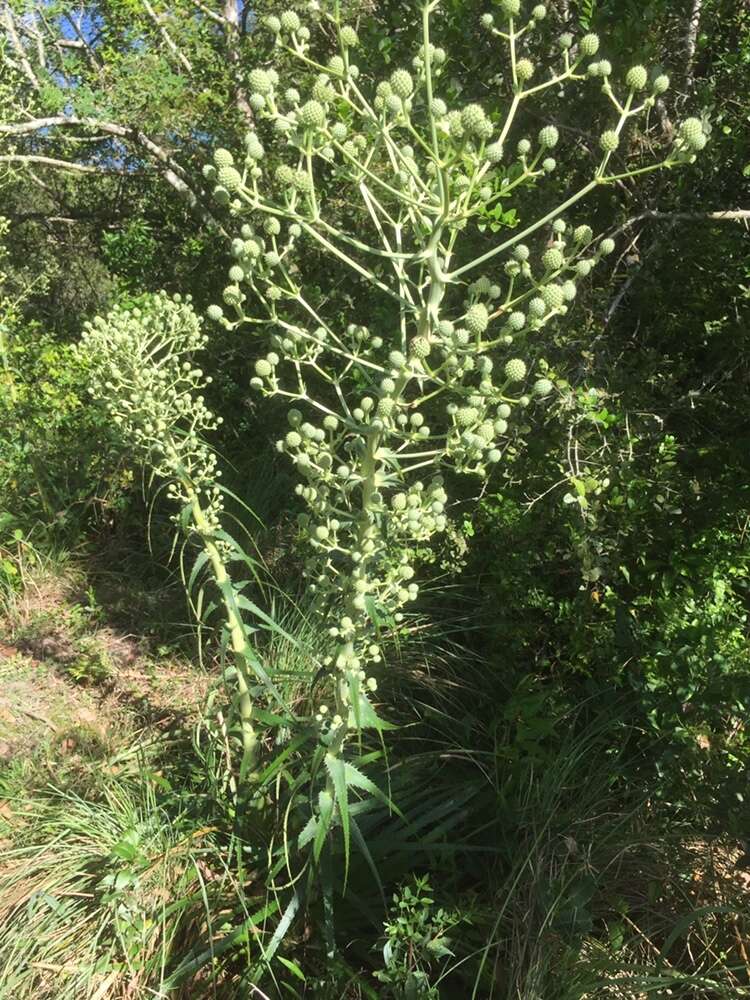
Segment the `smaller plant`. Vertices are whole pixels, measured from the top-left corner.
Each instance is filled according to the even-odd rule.
[[[392,896],[394,905],[391,918],[385,923],[385,942],[383,946],[384,968],[375,973],[377,979],[390,987],[391,995],[398,1000],[438,1000],[440,995],[435,981],[439,966],[453,956],[448,933],[461,919],[453,912],[435,906],[429,876],[414,876],[412,886],[406,886]]]

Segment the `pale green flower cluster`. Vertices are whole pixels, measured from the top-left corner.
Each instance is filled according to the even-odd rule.
[[[424,0],[422,43],[407,67],[394,67],[380,80],[364,81],[353,58],[359,42],[355,28],[342,21],[338,5],[309,4],[304,17],[295,9],[265,18],[276,47],[313,72],[305,93],[281,80],[274,68],[258,67],[248,77],[257,124],[240,155],[219,148],[203,171],[216,200],[240,220],[222,304],[209,307],[209,317],[229,329],[250,328],[266,335],[263,351],[250,380],[257,392],[289,401],[288,424],[277,444],[300,473],[298,492],[307,507],[299,520],[310,546],[305,571],[337,648],[327,664],[338,679],[336,718],[351,723],[351,708],[375,683],[367,668],[379,662],[382,628],[402,619],[405,606],[417,597],[416,551],[447,526],[449,501],[443,477],[444,466],[485,478],[517,438],[520,413],[556,391],[543,366],[533,375],[540,332],[570,309],[582,280],[616,247],[611,239],[596,240],[590,226],[568,222],[577,203],[600,185],[691,159],[706,143],[706,129],[696,118],[683,123],[674,147],[663,161],[631,170],[609,166],[625,145],[627,124],[648,111],[670,83],[637,65],[626,71],[618,98],[609,61],[598,59],[599,37],[562,35],[557,42],[559,66],[543,72],[523,46],[547,16],[546,5],[501,0],[497,14],[483,16],[482,25],[503,48],[513,96],[504,119],[495,123],[477,102],[451,106],[439,90],[448,55],[431,40],[431,16],[441,0]],[[476,258],[468,260],[460,237],[470,223],[485,227],[499,201],[507,209],[514,189],[539,182],[557,168],[553,152],[567,145],[555,124],[546,124],[531,137],[518,133],[518,116],[529,97],[578,82],[600,82],[618,117],[598,138],[598,162],[589,181],[552,212],[507,231]],[[367,299],[378,295],[384,307],[376,325],[355,314],[348,324],[326,310],[326,296],[303,288],[305,256],[311,246],[345,270]],[[322,57],[312,32],[320,20],[336,34],[336,51]],[[271,142],[277,155],[271,170],[265,149]]]
[[[204,434],[216,428],[221,421],[207,408],[202,391],[211,380],[193,361],[194,354],[204,349],[208,340],[188,298],[160,293],[141,308],[115,308],[104,318],[98,318],[85,326],[80,347],[91,363],[91,393],[105,408],[131,450],[150,464],[157,476],[166,480],[168,493],[181,509],[200,504],[202,530],[211,534],[219,529],[222,504],[216,456],[204,441]]]

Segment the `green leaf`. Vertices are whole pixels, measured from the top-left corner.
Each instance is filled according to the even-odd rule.
[[[338,806],[344,841],[345,864],[344,879],[344,888],[347,884],[350,854],[350,830],[348,804],[348,793],[346,777],[346,770],[344,761],[330,753],[326,753],[325,760],[325,765],[334,787],[336,802]]]

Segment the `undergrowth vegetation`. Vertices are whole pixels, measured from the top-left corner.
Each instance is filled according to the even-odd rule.
[[[750,571],[746,396],[749,301],[743,88],[750,84],[750,16],[728,0],[647,3],[438,0],[206,3],[16,4],[0,5],[0,429],[0,1000],[140,1000],[149,997],[374,1000],[731,1000],[750,995],[749,647]]]

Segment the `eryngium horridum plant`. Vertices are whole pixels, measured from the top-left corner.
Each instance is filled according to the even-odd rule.
[[[239,221],[223,306],[211,305],[208,316],[230,330],[246,329],[265,342],[250,383],[259,394],[288,401],[287,424],[277,443],[299,472],[298,492],[307,507],[300,520],[308,543],[305,571],[333,651],[323,665],[331,681],[327,697],[313,705],[308,720],[325,783],[299,844],[313,842],[318,857],[328,829],[339,821],[348,853],[347,785],[375,794],[377,790],[342,754],[351,733],[380,724],[371,702],[382,657],[382,628],[401,621],[404,607],[418,596],[415,552],[447,528],[445,466],[484,478],[511,447],[522,414],[556,391],[545,372],[529,372],[529,355],[546,327],[567,313],[581,283],[615,246],[573,215],[591,192],[625,178],[691,161],[707,141],[702,121],[687,119],[663,160],[630,168],[616,157],[628,125],[651,108],[670,82],[636,65],[621,76],[599,54],[598,36],[560,36],[554,68],[544,72],[525,52],[547,13],[543,3],[525,10],[520,0],[500,0],[501,16],[485,15],[481,22],[496,44],[495,63],[507,73],[510,99],[498,121],[476,103],[450,107],[440,84],[448,56],[431,38],[440,0],[421,2],[421,38],[410,67],[393,69],[383,80],[365,80],[356,65],[357,31],[341,19],[339,5],[308,4],[309,27],[294,9],[264,20],[279,52],[299,63],[311,82],[304,94],[282,82],[274,67],[257,67],[248,76],[256,122],[241,153],[218,149],[204,172],[218,201]],[[252,651],[238,601],[226,571],[231,545],[219,525],[221,507],[213,458],[199,436],[214,423],[199,393],[204,378],[185,355],[204,344],[192,309],[160,299],[158,328],[129,312],[95,325],[88,334],[90,347],[103,361],[99,393],[168,479],[221,589],[236,662],[237,704],[244,749],[242,774],[255,767],[260,745],[253,727],[252,672],[266,681]],[[525,187],[537,187],[555,170],[560,134],[553,123],[525,135],[522,111],[531,97],[579,83],[600,88],[611,106],[612,120],[600,137],[589,179],[551,211],[523,220],[476,254],[470,230]],[[342,322],[334,290],[348,274],[351,299],[382,302],[376,327],[357,308]],[[310,290],[300,278],[312,249],[330,268],[330,289]],[[336,35],[336,50],[321,57],[312,32],[317,25]],[[272,169],[263,143],[274,146]]]
[[[549,378],[530,375],[524,353],[545,327],[567,312],[581,282],[614,247],[612,239],[596,240],[590,227],[567,219],[589,193],[623,178],[688,161],[707,143],[701,121],[687,119],[665,160],[630,170],[612,165],[628,124],[651,108],[670,81],[635,65],[619,86],[608,61],[597,60],[598,36],[560,36],[558,66],[546,75],[524,53],[524,46],[547,16],[543,3],[524,13],[520,0],[501,0],[502,18],[485,15],[481,22],[497,41],[497,64],[506,66],[513,93],[503,119],[494,122],[478,103],[449,107],[439,87],[447,54],[430,39],[440,0],[422,3],[422,37],[410,68],[397,68],[380,81],[365,81],[356,66],[357,31],[341,21],[339,5],[308,4],[310,28],[293,9],[264,20],[280,51],[318,72],[306,94],[286,85],[272,67],[256,68],[248,76],[258,128],[248,134],[242,155],[218,148],[203,174],[216,184],[213,196],[244,221],[234,241],[223,307],[211,306],[208,315],[230,329],[249,328],[266,335],[268,350],[256,362],[251,384],[261,395],[289,400],[288,427],[277,443],[301,475],[297,490],[308,508],[300,519],[310,546],[305,571],[336,649],[327,664],[336,680],[333,711],[321,703],[315,716],[322,732],[341,736],[359,725],[362,702],[376,687],[379,623],[400,620],[405,604],[416,599],[415,548],[446,529],[444,465],[483,477],[502,459],[520,412],[555,391]],[[472,260],[463,251],[467,228],[517,189],[536,184],[555,170],[559,130],[548,123],[531,138],[519,132],[519,115],[529,98],[580,80],[599,87],[612,103],[612,123],[599,138],[599,153],[589,181],[541,218],[525,221]],[[368,294],[375,290],[390,307],[392,319],[372,329],[356,310],[347,324],[326,316],[324,295],[310,293],[298,280],[305,252],[315,247]],[[317,23],[334,29],[338,46],[323,65],[313,54],[312,29]],[[270,137],[281,159],[269,170],[262,138]],[[338,203],[326,202],[335,187]]]

